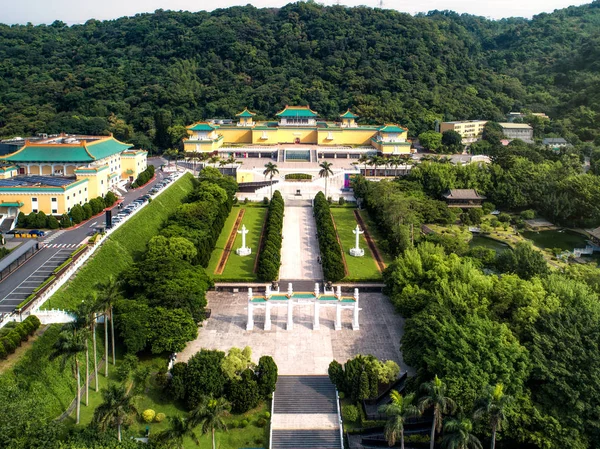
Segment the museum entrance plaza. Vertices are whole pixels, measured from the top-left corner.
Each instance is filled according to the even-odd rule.
[[[266,308],[254,307],[252,330],[248,330],[250,300],[248,291],[234,293],[223,291],[207,292],[208,306],[211,310],[211,316],[199,329],[198,338],[190,343],[176,358],[183,363],[202,348],[226,351],[233,347],[251,346],[255,362],[263,355],[273,356],[281,375],[326,375],[329,364],[334,359],[342,363],[358,354],[371,354],[382,360],[394,360],[404,372],[407,368],[401,357],[400,344],[404,321],[395,311],[388,298],[380,293],[359,291],[359,326],[353,326],[356,311],[352,307],[342,308],[327,306],[327,297],[321,296],[321,306],[317,308],[319,317],[318,325],[315,329],[315,299],[293,301],[292,326],[288,320],[288,305],[276,306],[277,298],[274,291],[272,299],[273,307],[269,307],[268,323],[265,327]],[[311,206],[307,205],[285,206],[282,253],[282,266],[280,270],[280,296],[285,294],[291,281],[295,296],[302,296],[301,292],[310,293],[309,286],[314,290],[315,283],[320,283],[320,291],[323,296],[322,271],[318,259],[319,251],[316,236],[316,228]],[[351,301],[353,294],[345,292],[342,302]]]

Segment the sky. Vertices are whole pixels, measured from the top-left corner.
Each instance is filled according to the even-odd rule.
[[[259,0],[253,1],[241,0],[75,0],[0,0],[0,23],[11,24],[23,24],[30,22],[34,24],[51,23],[55,20],[60,20],[68,24],[83,23],[91,18],[102,20],[134,15],[143,12],[152,12],[157,9],[184,10],[192,11],[207,10],[251,3],[257,7],[280,7],[290,2],[285,0]],[[460,13],[468,13],[495,19],[507,17],[531,17],[542,12],[549,12],[572,5],[579,5],[592,2],[589,0],[422,0],[418,2],[405,0],[383,0],[383,8],[394,9],[411,14],[433,10],[453,10]],[[376,7],[380,5],[380,0],[339,0],[341,5],[352,6],[364,5]],[[325,0],[316,2],[327,5],[337,4],[338,0]]]

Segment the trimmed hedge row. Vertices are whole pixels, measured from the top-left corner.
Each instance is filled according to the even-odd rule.
[[[0,337],[0,359],[6,358],[10,354],[14,353],[17,347],[19,347],[23,341],[27,341],[29,337],[34,334],[41,324],[37,316],[31,315],[21,322],[12,327],[8,327],[8,324],[3,330],[3,332]]]
[[[266,227],[258,262],[257,273],[259,279],[264,282],[276,280],[278,278],[281,261],[282,231],[283,225],[284,205],[284,201],[279,191],[275,191],[269,206]]]
[[[293,173],[289,174],[286,174],[285,177],[286,180],[312,180],[313,176],[309,174],[299,173]]]
[[[329,204],[322,192],[319,192],[316,196],[314,202],[314,212],[317,228],[317,232],[324,276],[326,281],[336,282],[345,277],[345,270],[341,247],[338,241],[330,210]]]
[[[137,188],[142,186],[149,182],[154,176],[155,172],[155,168],[153,165],[149,165],[144,171],[139,174],[136,180],[132,183],[131,187],[133,188]]]

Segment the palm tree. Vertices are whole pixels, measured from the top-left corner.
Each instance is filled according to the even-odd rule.
[[[366,170],[370,159],[366,154],[362,154],[358,160],[359,165],[360,164],[364,164],[364,170],[365,178],[367,174]]]
[[[233,168],[237,161],[234,155],[233,154],[229,154],[231,155],[227,158],[227,164],[231,165],[232,170]]]
[[[444,425],[444,432],[445,434],[442,440],[443,446],[449,449],[482,449],[481,442],[472,433],[473,425],[469,419],[461,418],[459,419],[449,419]]]
[[[319,172],[319,177],[321,178],[325,178],[325,198],[329,198],[327,196],[327,189],[328,179],[330,175],[333,175],[333,170],[332,172],[331,168],[333,164],[326,161],[324,161],[318,166],[322,169]]]
[[[214,164],[212,165],[216,166],[217,162],[218,164],[221,158],[217,155],[213,155],[208,159],[209,161],[209,163]]]
[[[374,176],[378,175],[377,174],[377,166],[379,163],[379,157],[377,156],[373,156],[369,158],[368,165],[374,167]]]
[[[94,297],[90,295],[86,300],[82,301],[75,312],[76,318],[76,326],[80,329],[84,330],[88,337],[85,339],[86,363],[85,395],[86,399],[85,404],[89,406],[89,335],[92,334],[94,349],[94,370],[96,385],[96,391],[98,391],[97,366],[97,357],[95,331],[96,302]]]
[[[443,414],[451,413],[455,410],[456,406],[455,402],[450,398],[446,396],[446,385],[436,376],[432,381],[422,384],[421,389],[426,394],[420,399],[419,404],[421,412],[429,408],[433,408],[433,419],[430,438],[430,449],[434,449],[436,431],[440,433],[442,426]]]
[[[270,176],[270,187],[271,200],[273,196],[272,188],[273,182],[273,177],[279,173],[278,169],[276,164],[270,162],[266,164],[265,165],[265,169],[263,172],[264,177]]]
[[[166,447],[180,449],[185,449],[184,443],[184,439],[186,436],[191,438],[199,446],[199,440],[191,425],[190,420],[179,416],[175,416],[173,417],[169,417],[170,427],[156,435],[155,440],[160,443],[165,444]]]
[[[212,433],[212,448],[216,449],[215,434],[215,430],[220,429],[227,431],[227,427],[223,419],[229,413],[231,406],[224,398],[212,399],[213,398],[204,397],[196,408],[191,412],[190,416],[191,426],[194,427],[200,424],[202,433],[203,434],[210,432]]]
[[[108,342],[107,319],[110,319],[111,325],[111,339],[113,366],[116,362],[115,347],[113,305],[120,296],[121,281],[116,279],[111,275],[105,283],[100,283],[96,285],[98,292],[98,305],[104,312],[105,345],[105,359],[106,363],[105,368],[105,376],[108,377]]]
[[[399,164],[400,166],[402,162],[401,160],[398,156],[394,156],[389,159],[389,164],[394,167],[394,176],[397,177],[397,171]]]
[[[97,424],[102,431],[106,431],[107,427],[116,427],[117,431],[118,441],[121,442],[121,427],[131,413],[137,412],[133,404],[134,396],[129,393],[124,385],[118,384],[109,384],[107,388],[102,390],[103,403],[95,410],[93,422]]]
[[[77,380],[76,415],[76,424],[79,424],[80,420],[81,385],[80,380],[80,370],[79,361],[77,355],[83,351],[85,347],[84,338],[84,333],[78,332],[77,328],[72,327],[71,331],[67,328],[60,333],[59,337],[54,346],[54,351],[51,355],[51,358],[61,357],[61,366],[63,369],[69,359],[73,359],[75,375]]]
[[[479,419],[483,417],[488,417],[492,432],[491,449],[495,449],[496,432],[502,430],[502,426],[506,419],[505,412],[505,408],[509,405],[512,400],[511,396],[504,394],[503,388],[503,384],[496,384],[494,387],[488,386],[484,395],[475,403],[474,419]]]
[[[404,423],[407,418],[418,416],[420,414],[418,408],[412,404],[415,397],[413,393],[404,397],[395,389],[390,392],[391,403],[380,406],[378,411],[388,416],[384,431],[384,435],[390,447],[394,445],[400,436],[401,449],[404,449]]]

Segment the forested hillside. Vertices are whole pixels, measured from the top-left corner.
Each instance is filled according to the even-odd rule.
[[[11,136],[47,132],[114,133],[118,137],[149,148],[168,148],[176,137],[168,134],[168,127],[208,117],[231,117],[246,106],[269,118],[286,104],[309,104],[325,118],[332,118],[349,107],[361,116],[363,123],[397,122],[409,127],[413,136],[432,128],[436,119],[501,119],[507,111],[526,109],[548,113],[554,119],[552,132],[591,141],[600,134],[600,1],[591,4],[537,16],[533,20],[513,19],[498,21],[446,12],[412,16],[391,10],[321,6],[312,2],[291,4],[281,9],[259,9],[249,6],[194,13],[161,11],[105,22],[93,21],[69,27],[58,21],[49,26],[0,26],[0,136]]]

